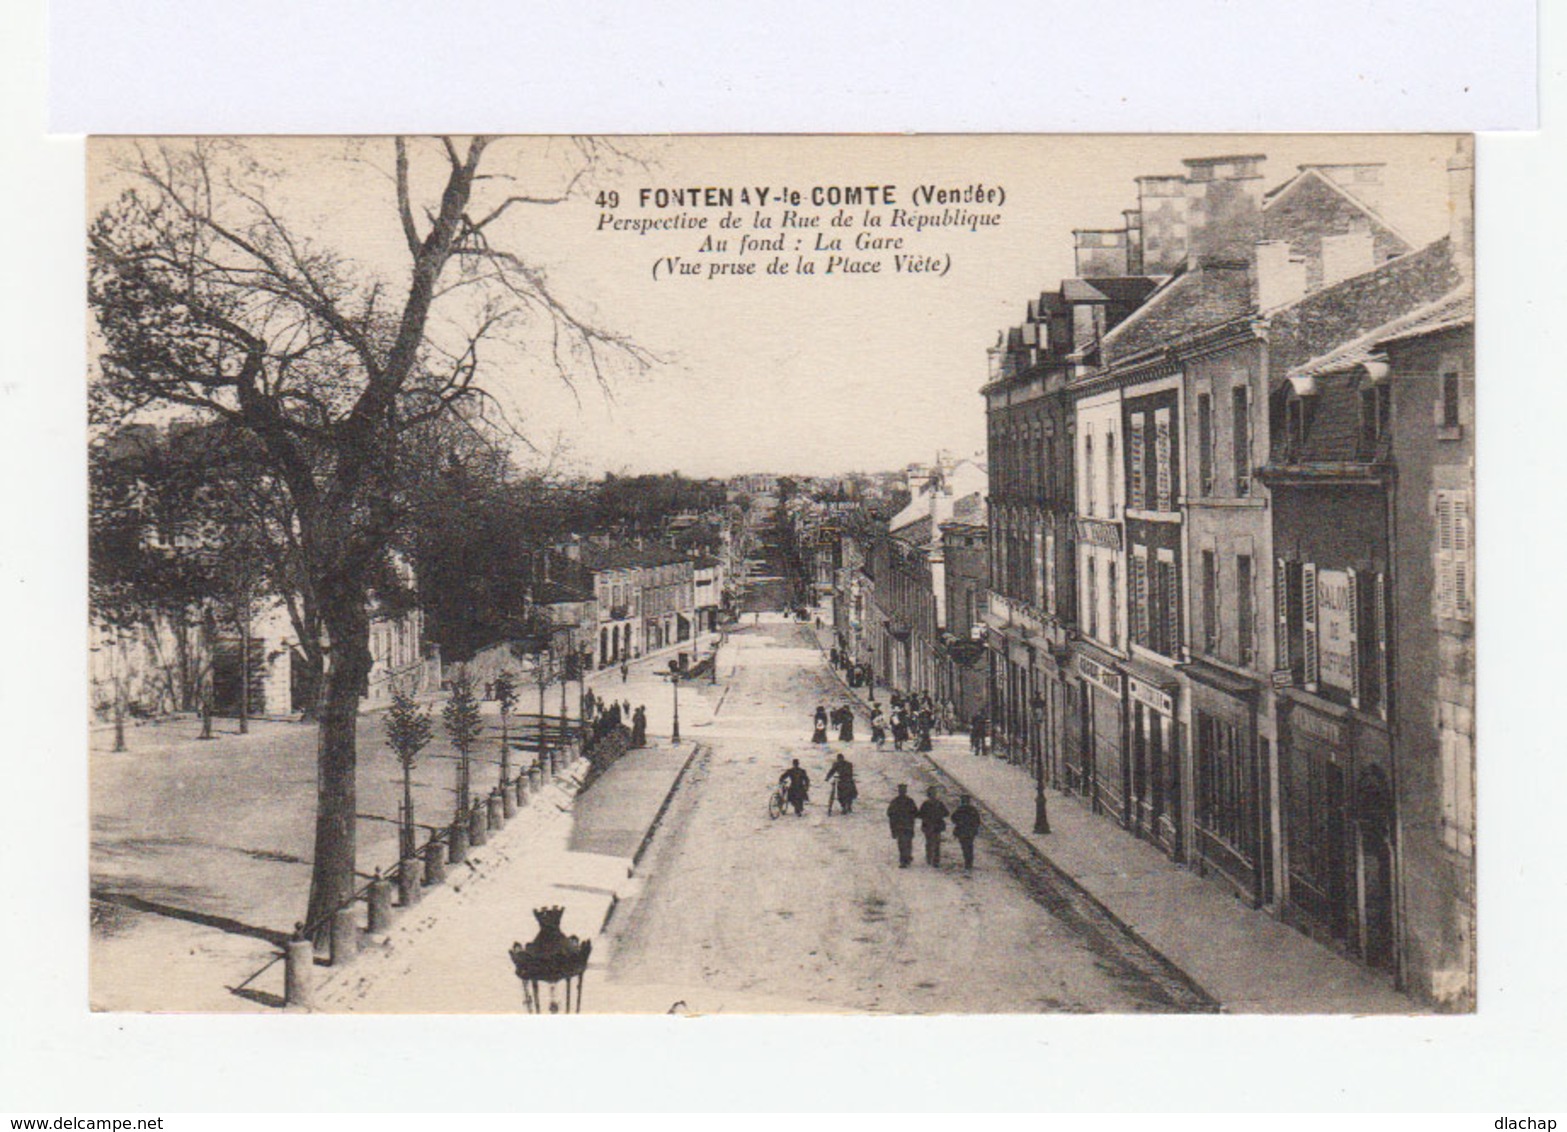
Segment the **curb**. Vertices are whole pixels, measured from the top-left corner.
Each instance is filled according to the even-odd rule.
[[[1053,860],[1025,834],[999,815],[980,796],[965,785],[957,775],[936,763],[927,753],[921,753],[928,767],[949,789],[967,795],[972,803],[998,828],[1011,836],[1012,840],[1026,848],[1035,860],[1047,870],[1054,879],[1093,906],[1116,927],[1145,950],[1164,968],[1173,980],[1183,984],[1194,994],[1212,1005],[1212,1013],[1224,1013],[1222,1001],[1173,961]]]
[[[692,749],[672,783],[632,858],[632,869],[633,873],[648,849],[672,801],[693,761],[704,747],[699,741],[693,741]]]

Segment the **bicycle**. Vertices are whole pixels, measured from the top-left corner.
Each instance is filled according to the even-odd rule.
[[[783,815],[788,804],[785,786],[780,783],[772,790],[768,804],[768,812],[770,819],[776,819]]]

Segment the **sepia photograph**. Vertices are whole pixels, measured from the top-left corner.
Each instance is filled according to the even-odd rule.
[[[776,1015],[1435,1015],[1477,1011],[1474,155],[1471,134],[1308,134],[92,137],[86,142],[88,1006],[105,1013]]]

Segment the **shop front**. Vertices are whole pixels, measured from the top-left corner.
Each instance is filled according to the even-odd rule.
[[[1331,939],[1374,968],[1393,970],[1395,949],[1395,840],[1388,737],[1386,730],[1371,719],[1305,693],[1290,692],[1281,714],[1280,753],[1284,799],[1287,872],[1286,917],[1314,934]]]
[[[1203,663],[1187,666],[1192,711],[1193,819],[1193,864],[1202,874],[1218,876],[1257,907],[1267,898],[1267,871],[1271,850],[1268,840],[1267,772],[1261,757],[1256,716],[1260,691],[1255,682]]]
[[[1173,678],[1130,669],[1126,679],[1127,734],[1128,744],[1125,779],[1129,802],[1127,810],[1129,828],[1138,836],[1155,844],[1175,860],[1184,860],[1180,734],[1177,713],[1178,684]]]
[[[1076,659],[1079,688],[1079,781],[1093,811],[1108,814],[1124,826],[1130,824],[1123,745],[1123,718],[1124,678],[1108,658],[1102,660],[1080,651]]]

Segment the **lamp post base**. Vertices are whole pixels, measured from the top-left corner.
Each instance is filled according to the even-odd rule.
[[[1036,786],[1034,827],[1033,834],[1050,834],[1051,830],[1049,825],[1047,807],[1047,801],[1042,784]]]

